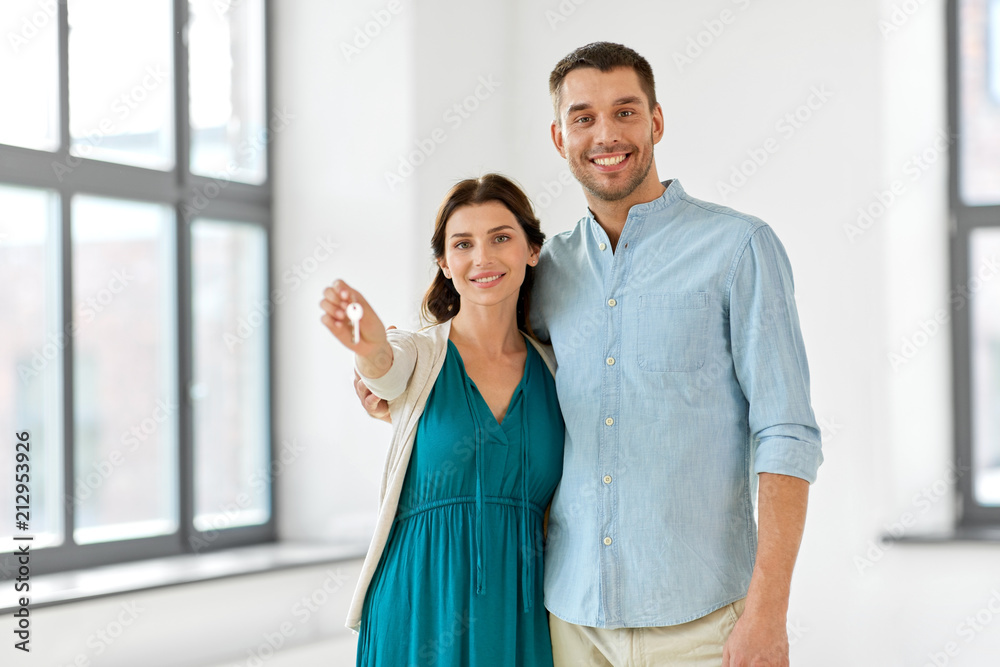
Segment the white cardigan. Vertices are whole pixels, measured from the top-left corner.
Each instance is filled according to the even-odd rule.
[[[427,400],[446,358],[451,320],[416,332],[390,330],[386,333],[394,355],[391,368],[383,377],[373,379],[362,376],[362,380],[374,394],[387,400],[394,428],[382,475],[376,527],[349,610],[346,626],[357,632],[360,626],[365,596],[382,555],[395,517],[402,487],[421,415]],[[538,351],[551,372],[555,375],[555,364],[550,347],[544,346],[528,335],[529,340]]]

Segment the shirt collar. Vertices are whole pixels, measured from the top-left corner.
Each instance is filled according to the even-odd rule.
[[[686,194],[678,179],[670,179],[661,182],[666,189],[656,200],[632,206],[629,213],[629,218],[642,218],[665,209],[681,198]],[[597,221],[593,213],[588,206],[586,219],[594,235],[595,233],[598,242],[607,241],[607,234]],[[630,227],[626,223],[626,228]]]
[[[630,210],[629,216],[644,216],[657,212],[666,208],[682,197],[686,194],[679,180],[677,179],[669,179],[660,183],[666,188],[662,195],[656,199],[649,202],[633,205]],[[593,213],[588,207],[586,217],[591,224],[598,224]]]

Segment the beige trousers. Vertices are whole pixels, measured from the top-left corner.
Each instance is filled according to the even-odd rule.
[[[640,628],[606,629],[575,625],[548,614],[555,667],[719,667],[722,663],[723,646],[744,609],[746,599],[741,599],[694,621],[674,626]]]

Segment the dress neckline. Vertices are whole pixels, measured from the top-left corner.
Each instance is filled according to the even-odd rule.
[[[467,371],[461,354],[457,347],[450,338],[447,339],[449,348],[456,356],[465,382],[474,392],[482,408],[489,414],[491,422],[502,429],[507,422],[507,418],[511,414],[515,401],[522,392],[528,376],[529,366],[533,346],[524,333],[519,331],[524,339],[526,347],[526,354],[521,376],[510,397],[506,411],[502,420],[497,420],[492,410]]]

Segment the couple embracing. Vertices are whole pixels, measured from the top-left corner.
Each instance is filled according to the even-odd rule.
[[[355,355],[359,394],[369,414],[390,420],[394,428],[383,476],[377,525],[346,624],[359,631],[357,665],[478,665],[495,666],[664,665],[744,667],[788,664],[786,617],[791,577],[804,526],[808,489],[822,460],[819,432],[810,403],[808,371],[787,255],[771,228],[757,218],[688,196],[677,180],[659,181],[652,150],[665,131],[651,68],[645,58],[623,45],[600,42],[578,48],[560,61],[550,75],[553,143],[584,190],[589,209],[574,229],[546,241],[528,199],[513,182],[496,173],[461,181],[450,190],[438,212],[431,246],[438,270],[423,302],[423,314],[434,325],[416,332],[387,330],[362,295],[341,280],[324,291],[322,322]],[[361,320],[349,321],[344,310],[354,302],[363,307]]]

